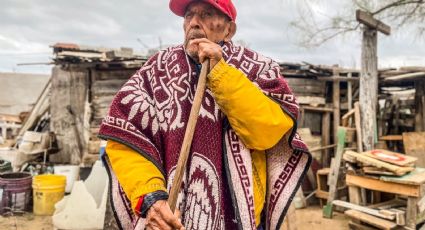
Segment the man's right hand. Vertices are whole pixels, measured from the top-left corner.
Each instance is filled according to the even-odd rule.
[[[178,216],[173,214],[166,200],[158,200],[150,207],[146,215],[146,229],[149,230],[183,230],[185,229],[178,218]]]

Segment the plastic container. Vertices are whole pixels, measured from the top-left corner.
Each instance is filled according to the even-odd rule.
[[[75,165],[55,165],[54,168],[54,174],[57,175],[61,175],[66,176],[66,184],[65,191],[66,193],[70,193],[72,189],[74,182],[78,180],[79,178],[79,173],[80,169],[79,166]]]
[[[66,182],[66,176],[60,175],[37,175],[39,176],[34,176],[32,184],[33,190],[33,200],[34,202],[33,207],[33,211],[35,215],[53,215],[55,210],[54,205],[64,197]]]
[[[17,212],[28,211],[30,207],[31,203],[31,184],[32,178],[31,174],[27,173],[19,172],[15,173],[11,172],[12,173],[4,173],[0,174],[0,214],[4,214],[6,212]]]

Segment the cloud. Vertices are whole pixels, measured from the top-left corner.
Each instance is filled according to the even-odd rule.
[[[38,72],[49,73],[51,66],[17,66],[16,63],[31,62],[50,62],[51,50],[48,46],[58,42],[71,42],[87,45],[111,47],[132,47],[139,51],[144,51],[148,48],[158,47],[160,43],[165,44],[177,44],[183,42],[182,18],[174,15],[168,10],[168,1],[137,0],[113,1],[93,0],[89,1],[77,0],[70,1],[62,0],[3,0],[0,10],[0,71]],[[235,40],[243,40],[251,48],[278,61],[295,62],[305,61],[316,64],[338,64],[344,66],[359,66],[360,60],[361,38],[360,33],[356,33],[333,40],[316,49],[302,49],[295,45],[299,37],[288,24],[297,17],[299,5],[297,1],[283,0],[269,0],[260,2],[255,0],[234,0],[238,13],[237,23],[238,29]],[[397,34],[390,37],[379,36],[379,48],[380,66],[397,65],[416,65],[424,63],[425,45],[421,40],[413,40],[409,34],[405,35]],[[326,17],[332,14],[336,6],[343,6],[348,0],[341,1],[331,0],[325,5],[317,6],[322,16]]]

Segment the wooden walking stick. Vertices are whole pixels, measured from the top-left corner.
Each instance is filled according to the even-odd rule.
[[[178,160],[175,174],[169,195],[168,202],[172,211],[174,212],[176,208],[176,204],[178,196],[181,186],[184,173],[186,170],[186,165],[193,138],[195,128],[199,114],[200,109],[206,85],[206,80],[209,69],[209,58],[203,62],[199,79],[193,102],[191,109],[190,114],[181,149]]]

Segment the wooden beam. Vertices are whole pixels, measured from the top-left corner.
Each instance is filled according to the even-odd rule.
[[[332,218],[332,203],[335,198],[336,198],[337,192],[337,187],[340,169],[342,157],[344,150],[345,141],[346,129],[342,127],[338,127],[337,138],[338,142],[337,146],[337,150],[334,159],[332,160],[330,172],[328,176],[329,194],[328,201],[327,199],[327,204],[323,209],[323,216],[327,218]]]
[[[333,81],[350,82],[359,82],[359,79],[361,78],[355,77],[356,78],[348,77],[335,76],[331,77],[318,77],[317,79],[320,81],[326,81],[328,82]],[[347,73],[350,75],[351,75],[351,72]]]
[[[324,146],[328,146],[330,143],[330,113],[327,112],[327,113],[322,114],[322,131],[321,129],[322,135],[322,145]],[[329,149],[325,149],[323,150],[322,161],[322,167],[329,167],[330,159]]]
[[[371,150],[374,148],[376,124],[376,119],[378,99],[378,92],[377,53],[377,34],[376,30],[365,27],[363,33],[361,56],[361,67],[362,71],[360,79],[360,90],[359,101],[361,105],[361,124],[362,134],[363,150]]]
[[[363,224],[352,222],[354,221],[349,221],[348,226],[349,224],[349,229],[352,230],[375,230],[375,228],[370,227],[362,225]]]
[[[335,111],[331,108],[319,107],[307,106],[303,106],[301,107],[305,110],[312,111],[323,112],[327,113],[328,112],[332,112]]]
[[[356,19],[361,23],[369,27],[370,28],[375,29],[385,34],[385,35],[389,35],[391,34],[391,30],[390,26],[387,25],[381,21],[374,18],[373,17],[371,14],[361,10],[356,10]]]
[[[371,215],[354,210],[348,210],[344,212],[344,214],[354,219],[359,220],[366,223],[376,227],[380,229],[383,229],[388,230],[393,229],[397,227],[397,224],[393,222],[381,219],[382,218],[375,217]]]
[[[402,135],[385,135],[387,136],[383,136],[379,137],[379,140],[384,141],[402,141],[403,139]]]
[[[358,152],[362,152],[363,150],[362,137],[361,120],[360,118],[361,114],[360,109],[359,102],[357,102],[354,104],[355,114],[355,120],[356,134],[357,146],[357,150]]]
[[[420,193],[419,186],[403,184],[392,183],[366,177],[347,174],[346,177],[346,182],[348,186],[355,186],[362,187],[368,189],[379,191],[401,195],[404,195],[414,197],[419,197]]]
[[[412,80],[421,78],[425,77],[425,72],[419,72],[415,73],[411,73],[395,76],[387,77],[383,80],[386,81],[397,81],[408,80]]]
[[[398,166],[369,157],[364,154],[360,154],[352,151],[346,151],[344,155],[348,156],[351,158],[356,158],[356,161],[369,165],[374,166],[378,168],[382,168],[395,173],[396,175],[400,176],[404,175],[408,172],[410,172],[414,170],[414,168],[412,167],[404,167]]]
[[[362,206],[356,204],[352,204],[352,203],[339,200],[336,200],[332,202],[334,205],[343,207],[349,209],[355,210],[372,215],[378,217],[390,220],[394,220],[395,219],[395,215],[391,213],[382,213],[378,210]]]
[[[309,149],[310,152],[314,152],[316,151],[323,150],[331,148],[333,148],[337,145],[335,144],[331,144],[333,145],[329,145],[315,148]]]
[[[333,101],[332,99],[333,105],[333,119],[334,143],[338,143],[338,136],[337,138],[338,129],[340,125],[340,81],[334,81],[333,84]],[[339,70],[337,67],[333,69],[333,75],[337,77],[339,77]],[[337,152],[337,148],[335,148],[335,153]]]

